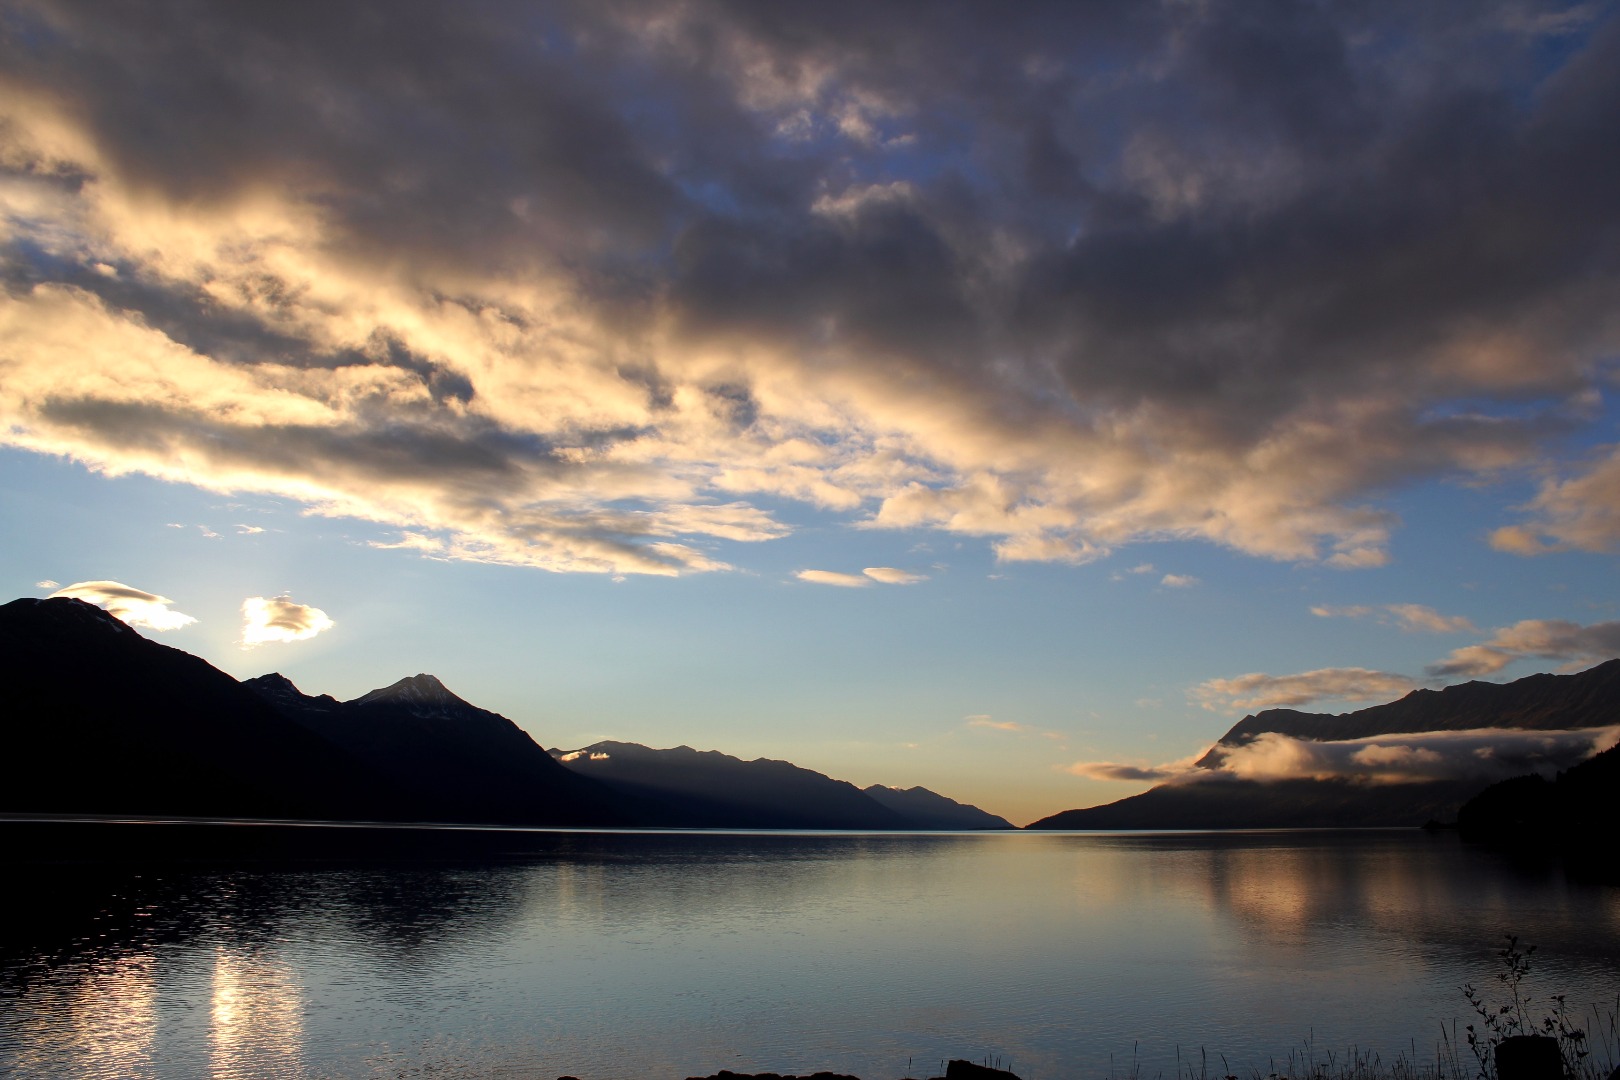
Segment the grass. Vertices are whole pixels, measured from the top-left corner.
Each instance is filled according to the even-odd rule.
[[[1543,1035],[1557,1041],[1567,1080],[1607,1080],[1620,1065],[1620,995],[1611,1006],[1590,1005],[1584,1012],[1571,1008],[1563,994],[1552,995],[1538,1006],[1526,987],[1536,946],[1522,946],[1516,936],[1506,935],[1506,946],[1497,953],[1501,969],[1493,975],[1502,992],[1502,1000],[1494,1000],[1470,984],[1459,988],[1476,1019],[1458,1032],[1456,1020],[1448,1031],[1443,1025],[1432,1056],[1419,1053],[1415,1045],[1389,1059],[1351,1047],[1345,1053],[1319,1052],[1310,1040],[1280,1063],[1272,1061],[1265,1072],[1255,1067],[1235,1073],[1222,1056],[1218,1072],[1201,1050],[1197,1061],[1183,1061],[1179,1052],[1175,1080],[1497,1080],[1494,1051],[1502,1040],[1519,1035]],[[1133,1052],[1132,1068],[1122,1075],[1111,1072],[1109,1080],[1142,1080]]]
[[[1265,1070],[1254,1067],[1232,1070],[1224,1056],[1218,1055],[1219,1069],[1202,1049],[1195,1060],[1183,1057],[1178,1046],[1176,1072],[1170,1080],[1497,1080],[1494,1049],[1504,1039],[1520,1035],[1543,1035],[1557,1041],[1567,1080],[1608,1080],[1620,1065],[1620,994],[1611,1006],[1589,1005],[1584,1012],[1569,1005],[1564,994],[1552,995],[1538,1003],[1526,986],[1536,948],[1508,934],[1505,947],[1497,953],[1501,968],[1493,975],[1500,988],[1500,1001],[1469,984],[1459,988],[1476,1019],[1458,1031],[1458,1020],[1441,1030],[1432,1055],[1418,1052],[1415,1044],[1387,1059],[1374,1050],[1319,1051],[1311,1039],[1288,1054],[1287,1060],[1270,1062]],[[1121,1071],[1111,1066],[1107,1080],[1144,1080],[1135,1047],[1129,1067]],[[984,1063],[1010,1070],[1011,1064],[987,1059]],[[911,1076],[911,1061],[907,1062],[907,1077]],[[1152,1080],[1166,1080],[1161,1073]]]

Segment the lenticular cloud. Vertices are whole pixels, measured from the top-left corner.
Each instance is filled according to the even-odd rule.
[[[241,608],[244,621],[242,642],[248,647],[269,643],[283,643],[310,639],[334,626],[334,621],[321,609],[297,603],[284,596],[275,598],[251,597],[244,600]]]
[[[194,617],[174,610],[168,606],[173,603],[169,598],[111,580],[95,580],[75,583],[57,590],[50,597],[72,597],[97,605],[128,625],[162,631],[182,628],[197,621]]]

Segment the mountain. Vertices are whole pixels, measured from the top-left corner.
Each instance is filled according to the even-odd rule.
[[[622,825],[632,821],[608,790],[562,767],[525,732],[508,718],[467,703],[430,674],[417,674],[348,702],[306,695],[278,672],[245,681],[242,685],[285,716],[343,749],[410,796],[419,818],[426,820],[511,824]]]
[[[873,785],[862,790],[867,796],[910,820],[918,827],[927,829],[962,830],[1012,829],[1016,827],[1005,819],[982,810],[975,806],[959,803],[920,786],[904,789],[879,785]]]
[[[1614,746],[1550,778],[1532,774],[1495,783],[1466,802],[1457,815],[1458,828],[1466,838],[1517,846],[1552,846],[1600,844],[1605,851],[1611,842],[1620,802],[1620,746]]]
[[[663,826],[699,828],[910,829],[918,827],[911,819],[868,796],[853,785],[783,761],[764,759],[746,761],[715,751],[699,751],[687,746],[656,750],[639,744],[605,741],[571,752],[552,751],[554,756],[569,768],[645,804]]]
[[[1498,728],[1525,730],[1566,730],[1601,727],[1614,724],[1620,715],[1620,658],[1572,675],[1534,674],[1507,684],[1472,681],[1435,690],[1418,689],[1393,702],[1343,714],[1314,714],[1285,709],[1266,710],[1246,717],[1231,728],[1198,764],[1218,765],[1229,748],[1246,745],[1263,733],[1271,732],[1314,741],[1339,741],[1392,734]]]
[[[1278,709],[1243,717],[1199,760],[1194,773],[1110,804],[1061,812],[1025,826],[1031,829],[1148,829],[1407,826],[1457,818],[1461,806],[1492,782],[1490,758],[1456,756],[1454,776],[1397,783],[1374,783],[1361,778],[1244,780],[1225,768],[1239,752],[1269,733],[1331,749],[1335,743],[1386,736],[1502,729],[1546,732],[1600,728],[1620,720],[1620,659],[1571,675],[1537,674],[1504,685],[1475,681],[1434,691],[1419,689],[1392,703],[1333,716]]]
[[[72,598],[24,599],[0,606],[0,684],[6,688],[6,719],[0,733],[6,747],[0,809],[15,812],[302,818],[386,818],[406,812],[409,797],[343,749],[277,711],[231,677],[193,655],[150,641],[98,607]]]
[[[1342,779],[1322,780],[1300,779],[1257,781],[1212,777],[1206,780],[1164,784],[1143,793],[1100,806],[1061,812],[1024,826],[1028,829],[1110,830],[1123,829],[1159,830],[1378,827],[1417,826],[1431,820],[1451,820],[1462,803],[1486,782],[1476,779],[1377,785]]]
[[[0,813],[220,817],[523,825],[890,829],[1009,827],[1003,820],[921,789],[870,793],[785,761],[746,761],[715,752],[603,743],[572,754],[546,751],[510,719],[462,700],[431,674],[417,674],[349,701],[306,694],[279,672],[240,682],[195,656],[149,640],[101,609],[76,599],[21,599],[0,607],[0,677],[9,704],[0,731],[7,752],[0,770]]]

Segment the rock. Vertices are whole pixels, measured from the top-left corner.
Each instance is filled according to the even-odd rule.
[[[785,1076],[774,1073],[748,1074],[738,1074],[725,1069],[718,1073],[705,1077],[689,1077],[685,1080],[859,1080],[859,1078],[842,1074],[836,1074],[825,1071],[802,1077],[794,1076]]]
[[[1548,1036],[1532,1035],[1520,1035],[1507,1038],[1496,1045],[1494,1055],[1499,1080],[1562,1080],[1563,1073],[1562,1059],[1556,1039]]]
[[[1015,1074],[1009,1071],[988,1067],[964,1060],[952,1060],[948,1062],[945,1080],[1021,1080]],[[1512,1080],[1504,1076],[1501,1080]]]

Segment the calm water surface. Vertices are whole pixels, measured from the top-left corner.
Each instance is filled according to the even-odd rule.
[[[33,872],[15,877],[0,943],[0,1075],[24,1077],[347,1077],[352,1076],[678,1078],[720,1070],[845,1071],[873,1080],[932,1075],[942,1058],[999,1056],[1027,1080],[1126,1075],[1135,1046],[1144,1077],[1176,1073],[1176,1052],[1258,1069],[1313,1040],[1318,1056],[1350,1047],[1431,1058],[1442,1026],[1464,1018],[1463,982],[1496,993],[1494,952],[1508,931],[1540,945],[1531,990],[1612,1009],[1620,989],[1620,888],[1572,882],[1555,866],[1519,866],[1441,835],[1372,833],[1154,834],[550,834],[539,853],[473,863],[270,865]]]

